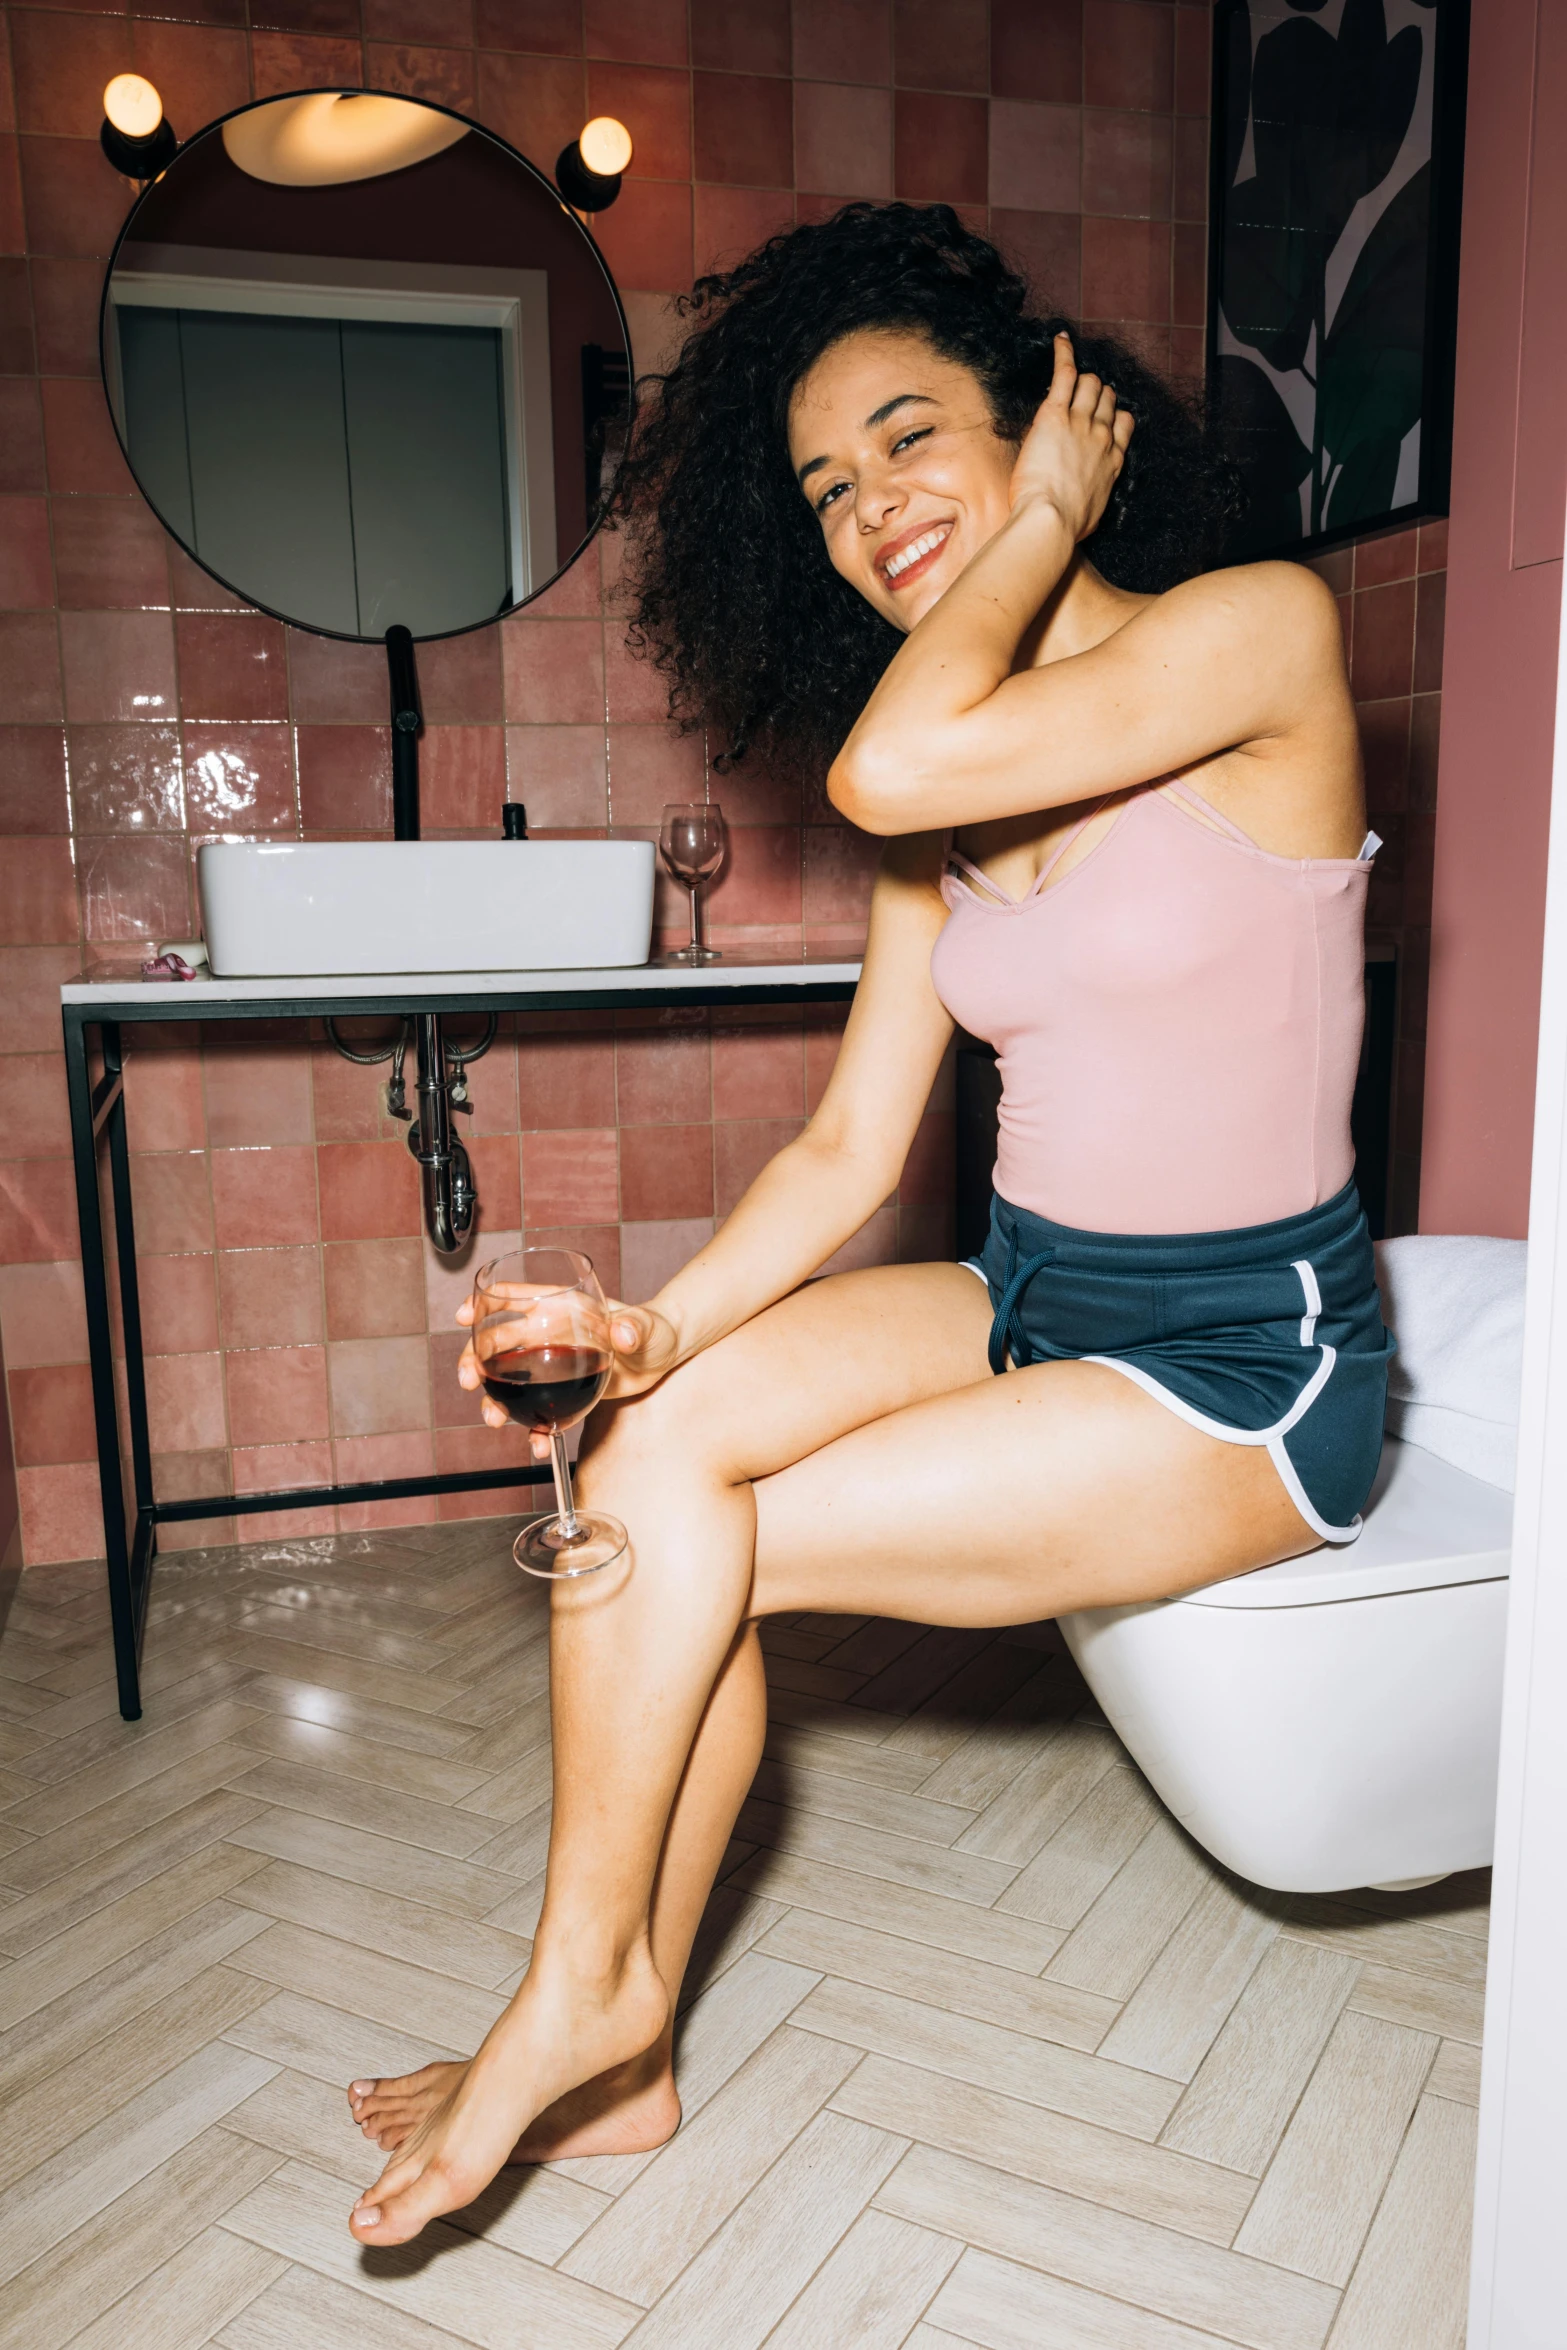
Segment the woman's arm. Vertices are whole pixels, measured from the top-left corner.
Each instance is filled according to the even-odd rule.
[[[1333,597],[1321,581],[1296,564],[1268,564],[1206,575],[1164,594],[1089,651],[1012,673],[1019,643],[1065,575],[1077,545],[1096,528],[1121,467],[1132,423],[1096,377],[1078,375],[1061,335],[1052,387],[1018,456],[1012,515],[913,631],[884,673],[830,773],[829,796],[858,826],[875,833],[978,822],[1102,797],[1245,742],[1289,732],[1343,661]]]
[[[618,1308],[612,1329],[619,1362],[610,1397],[634,1394],[796,1288],[860,1228],[895,1189],[953,1027],[930,982],[930,953],[947,915],[939,891],[943,841],[929,834],[889,841],[875,886],[863,970],[835,1066],[821,1104],[803,1132],[764,1167],[713,1239],[646,1305]],[[458,1368],[464,1387],[479,1385],[470,1350]],[[483,1415],[493,1425],[505,1425],[505,1414],[486,1399]]]

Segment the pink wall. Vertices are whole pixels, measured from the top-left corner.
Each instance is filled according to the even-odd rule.
[[[1490,0],[1477,14],[1471,50],[1455,430],[1420,1216],[1421,1229],[1522,1236],[1527,1224],[1564,507],[1564,363],[1567,359],[1567,16],[1549,0]]]

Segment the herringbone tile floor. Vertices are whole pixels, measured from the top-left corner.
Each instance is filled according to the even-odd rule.
[[[98,1567],[26,1577],[0,1651],[0,2341],[34,2350],[602,2350],[963,2350],[1455,2350],[1460,2345],[1486,1924],[1484,1879],[1453,1880],[1422,1895],[1282,1900],[1229,1880],[1176,1830],[1102,1723],[1048,1626],[984,1635],[854,1619],[796,1618],[768,1632],[775,1729],[698,1951],[678,2060],[687,2121],[658,2155],[510,2172],[473,2208],[399,2253],[361,2252],[344,2227],[352,2196],[381,2160],[348,2122],[343,2084],[473,2047],[526,1966],[545,1859],[549,1782],[545,1601],[508,1563],[509,1526],[486,1523],[178,1554],[158,1566],[147,1642],[145,1719],[118,1720]]]

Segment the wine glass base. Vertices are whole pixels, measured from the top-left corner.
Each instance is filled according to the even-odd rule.
[[[668,950],[653,958],[655,964],[661,967],[702,965],[724,959],[722,951],[708,947],[691,947]]]
[[[582,1512],[577,1514],[575,1535],[568,1539],[558,1516],[534,1522],[517,1537],[513,1549],[514,1562],[521,1570],[542,1579],[565,1580],[596,1572],[623,1556],[629,1544],[626,1529],[617,1519],[604,1514]]]

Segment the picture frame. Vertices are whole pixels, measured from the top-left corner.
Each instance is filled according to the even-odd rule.
[[[1210,155],[1207,378],[1209,420],[1244,479],[1248,503],[1226,546],[1232,561],[1301,556],[1448,512],[1469,0],[1216,0]]]

